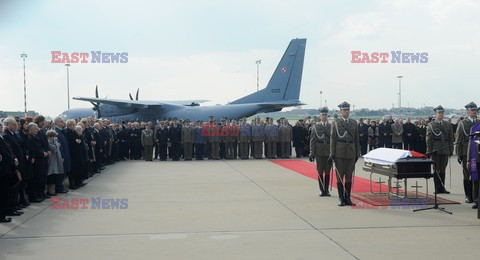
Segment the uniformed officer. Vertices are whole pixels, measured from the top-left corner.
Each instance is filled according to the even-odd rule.
[[[222,134],[224,138],[223,138],[225,145],[225,158],[228,159],[234,159],[234,144],[236,141],[237,135],[236,137],[237,131],[237,130],[231,121],[230,123],[226,123],[228,124],[222,128]]]
[[[278,126],[273,124],[273,118],[269,118],[268,123],[265,130],[266,136],[267,147],[266,148],[266,157],[270,159],[275,159],[277,156],[277,144],[278,140],[279,130]]]
[[[214,118],[213,119],[210,124],[209,139],[211,155],[211,159],[215,160],[219,160],[220,158],[220,132],[219,128],[216,124],[216,122]]]
[[[249,144],[251,140],[251,129],[250,125],[246,123],[246,118],[241,119],[241,124],[239,128],[238,135],[238,141],[239,145],[238,154],[240,159],[248,159],[249,157]]]
[[[193,154],[193,143],[195,138],[194,137],[194,129],[190,124],[190,122],[187,118],[181,130],[181,139],[183,144],[184,154],[184,159],[187,160],[192,160]]]
[[[252,127],[252,138],[253,146],[254,158],[257,159],[262,159],[263,157],[263,146],[262,146],[264,139],[264,129],[262,124],[261,123],[259,118],[256,118],[258,119],[254,121],[254,125]]]
[[[334,121],[331,129],[330,142],[330,155],[329,162],[334,162],[337,169],[337,187],[339,195],[339,200],[338,205],[341,206],[348,205],[352,206],[353,204],[350,198],[352,187],[352,181],[355,168],[355,164],[360,155],[360,150],[358,126],[355,120],[349,118],[350,108],[350,103],[344,102],[339,105],[341,112],[341,116]],[[344,178],[346,182],[342,182]]]
[[[279,128],[280,135],[279,133],[280,145],[280,150],[281,158],[286,158],[284,159],[290,158],[291,154],[291,142],[293,138],[293,133],[292,126],[289,124],[287,119],[282,119],[282,123],[280,129]]]
[[[465,203],[471,203],[474,201],[474,197],[478,197],[478,193],[473,195],[472,191],[473,187],[473,183],[471,179],[471,171],[467,165],[467,157],[469,152],[468,148],[469,142],[469,135],[473,126],[477,123],[477,114],[478,106],[473,102],[471,102],[464,107],[467,109],[468,117],[458,123],[456,134],[456,152],[458,156],[458,162],[462,165],[463,171],[463,183],[465,195]],[[477,183],[477,191],[478,189],[478,181]]]
[[[330,145],[331,125],[328,121],[328,107],[323,107],[320,111],[320,122],[311,127],[310,144],[310,152],[309,159],[312,163],[316,159],[317,167],[318,179],[320,191],[319,197],[330,196],[329,189],[330,176],[330,172],[332,167],[332,163],[328,161],[330,153]]]
[[[453,144],[454,137],[452,128],[450,123],[444,120],[444,108],[440,105],[433,110],[436,112],[436,119],[428,124],[426,133],[427,153],[432,159],[434,162],[434,171],[435,193],[439,193],[450,194],[445,188],[445,172],[448,162],[449,157],[453,154],[454,149]]]

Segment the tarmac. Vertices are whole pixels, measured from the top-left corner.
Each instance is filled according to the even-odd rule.
[[[159,162],[131,161],[119,162],[90,179],[85,187],[60,196],[66,199],[90,199],[86,209],[53,209],[51,199],[35,204],[24,210],[25,214],[6,224],[0,224],[0,259],[248,259],[454,259],[473,258],[477,255],[480,242],[480,222],[470,204],[464,204],[461,168],[452,156],[452,176],[451,189],[447,169],[447,188],[453,193],[442,197],[463,203],[456,205],[444,205],[447,210],[453,211],[453,215],[433,210],[413,213],[411,209],[376,209],[337,207],[337,191],[332,189],[332,197],[318,197],[318,182],[266,160],[238,160]],[[102,204],[101,209],[95,208],[92,199],[99,197],[106,199],[128,199],[127,209],[111,209]],[[362,170],[363,160],[359,159],[356,175],[368,178],[368,174]]]

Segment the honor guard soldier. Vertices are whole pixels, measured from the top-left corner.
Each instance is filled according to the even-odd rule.
[[[344,102],[339,105],[341,112],[341,116],[336,119],[333,123],[330,138],[330,155],[329,162],[334,162],[337,169],[337,187],[339,195],[339,199],[338,206],[348,205],[352,206],[353,204],[350,197],[352,189],[353,174],[355,169],[355,164],[360,155],[360,150],[358,126],[355,120],[349,118],[350,108],[350,103]]]
[[[227,123],[227,125],[223,127],[222,132],[223,139],[225,144],[225,158],[228,159],[234,159],[234,144],[236,141],[236,134],[237,134],[236,130],[233,125],[233,123]]]
[[[196,125],[194,129],[194,140],[195,156],[196,160],[203,160],[205,156],[205,149],[206,139],[209,137],[204,135],[203,130],[204,125],[202,120],[196,122]]]
[[[248,159],[249,157],[249,146],[251,139],[251,129],[250,125],[246,123],[246,118],[241,119],[241,124],[239,128],[238,135],[238,145],[239,149],[238,150],[238,154],[240,159]]]
[[[211,121],[209,135],[209,141],[210,145],[211,159],[215,160],[219,160],[220,158],[220,144],[221,140],[219,127],[216,124],[216,122],[214,118]]]
[[[184,125],[181,129],[181,139],[183,144],[184,152],[184,160],[192,160],[193,154],[193,150],[194,134],[195,130],[194,129],[190,124],[190,122],[187,118]]]
[[[436,119],[428,124],[426,133],[427,153],[432,159],[434,162],[434,171],[435,193],[450,194],[445,188],[445,172],[448,162],[449,157],[453,154],[454,147],[453,146],[453,131],[450,123],[443,120],[444,116],[444,108],[441,106],[437,106],[434,110],[436,113]]]
[[[332,166],[332,161],[329,162],[328,159],[330,155],[330,145],[331,125],[328,121],[328,109],[329,108],[325,107],[320,110],[320,122],[311,127],[310,144],[310,152],[309,159],[312,163],[316,159],[317,167],[318,179],[320,191],[319,197],[330,196],[329,191],[330,173]]]
[[[266,148],[266,157],[270,159],[275,159],[277,156],[277,146],[279,130],[278,126],[273,124],[273,118],[269,118],[268,123],[269,124],[265,127],[267,147]]]
[[[263,146],[262,146],[264,139],[264,131],[263,124],[262,126],[259,118],[258,118],[254,121],[254,125],[252,127],[252,138],[253,146],[254,158],[257,159],[262,159],[263,157]]]
[[[471,176],[471,169],[467,166],[468,162],[467,158],[470,151],[468,148],[470,140],[469,135],[473,126],[477,125],[477,114],[478,106],[473,102],[471,102],[464,107],[467,109],[468,117],[458,123],[456,134],[456,152],[458,156],[458,162],[462,165],[463,171],[463,181],[465,196],[465,203],[473,203],[474,201],[478,201],[478,180],[476,183],[475,188]],[[473,190],[477,190],[474,194]]]

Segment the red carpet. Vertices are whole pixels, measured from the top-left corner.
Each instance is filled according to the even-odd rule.
[[[301,160],[270,160],[271,162],[301,174],[307,177],[317,180],[317,176],[316,165],[312,163]],[[369,179],[364,178],[355,176],[354,181],[353,193],[370,192],[370,184]],[[380,192],[380,185],[374,182],[373,187],[373,192]],[[336,174],[331,170],[331,176],[333,176],[333,188],[336,188]],[[381,188],[382,193],[388,191],[388,185],[382,183]],[[382,181],[387,182],[387,177],[382,177]],[[378,181],[378,176],[374,175],[374,181]]]
[[[352,198],[359,200],[374,206],[391,206],[392,202],[388,198],[386,194],[372,194],[370,191],[370,183],[369,179],[356,176],[355,175],[353,187]],[[312,163],[301,160],[291,159],[293,160],[269,160],[271,162],[288,169],[303,175],[312,179],[317,180],[317,176],[316,165]],[[373,192],[379,192],[381,187],[381,191],[385,193],[388,189],[388,185],[384,184],[380,185],[374,182],[373,187]],[[438,197],[440,204],[460,204],[460,203],[442,198]],[[333,179],[331,183],[333,183],[333,188],[336,188],[336,174],[332,169],[331,175]],[[433,205],[433,196],[429,195],[428,202],[424,203],[427,205]],[[416,195],[409,191],[409,197],[413,197]],[[388,181],[387,177],[382,176],[382,181]],[[374,181],[378,181],[378,175],[374,175]],[[424,196],[424,194],[419,192],[419,196]],[[354,200],[355,203],[359,202]]]

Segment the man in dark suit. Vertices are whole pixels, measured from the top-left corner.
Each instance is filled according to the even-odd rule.
[[[173,120],[173,125],[170,127],[169,132],[172,150],[172,154],[171,156],[172,160],[177,161],[180,159],[181,136],[181,126],[178,125],[176,119]]]
[[[60,144],[60,149],[63,160],[64,159],[63,163],[64,169],[64,173],[62,174],[58,174],[57,177],[57,181],[55,186],[56,192],[57,193],[65,193],[69,192],[65,190],[63,184],[65,176],[69,174],[71,165],[70,164],[70,155],[69,148],[64,128],[65,128],[65,124],[64,120],[60,117],[56,117],[54,121],[55,126],[55,130],[57,134],[57,138]]]
[[[167,127],[165,126],[165,122],[161,121],[155,133],[154,138],[157,145],[159,156],[161,161],[166,161],[167,159],[167,151],[169,135],[169,131]]]
[[[19,164],[18,160],[13,153],[12,149],[8,143],[4,139],[2,135],[3,131],[3,124],[0,123],[0,222],[10,222],[12,218],[6,218],[7,215],[12,216],[18,216],[24,213],[22,212],[18,212],[13,208],[11,203],[14,195],[14,191],[12,189],[12,180],[16,179],[15,173]]]
[[[27,206],[27,202],[25,196],[25,187],[26,183],[25,181],[27,173],[27,160],[25,152],[21,144],[22,140],[16,133],[18,126],[16,120],[12,117],[7,117],[3,123],[5,128],[4,131],[4,139],[10,146],[13,153],[15,157],[18,161],[18,165],[16,168],[20,173],[22,178],[22,182],[18,185],[15,186],[12,190],[13,194],[12,199],[10,202],[11,207],[15,209],[18,207],[23,208]],[[22,201],[18,202],[19,194]]]
[[[407,123],[403,124],[404,133],[403,131],[404,139],[404,149],[407,150],[415,150],[416,148],[414,147],[415,141],[417,137],[416,132],[416,126],[412,123],[410,118],[407,118],[406,122]]]
[[[367,153],[368,137],[368,130],[369,126],[366,124],[364,122],[363,118],[360,118],[359,122],[358,127],[360,142],[361,154],[362,156],[366,154]]]
[[[94,146],[95,156],[96,160],[94,164],[94,171],[99,171],[103,169],[103,164],[102,166],[103,160],[103,151],[104,153],[103,144],[103,139],[100,133],[102,126],[100,123],[95,123],[94,126],[93,134],[94,140]]]

